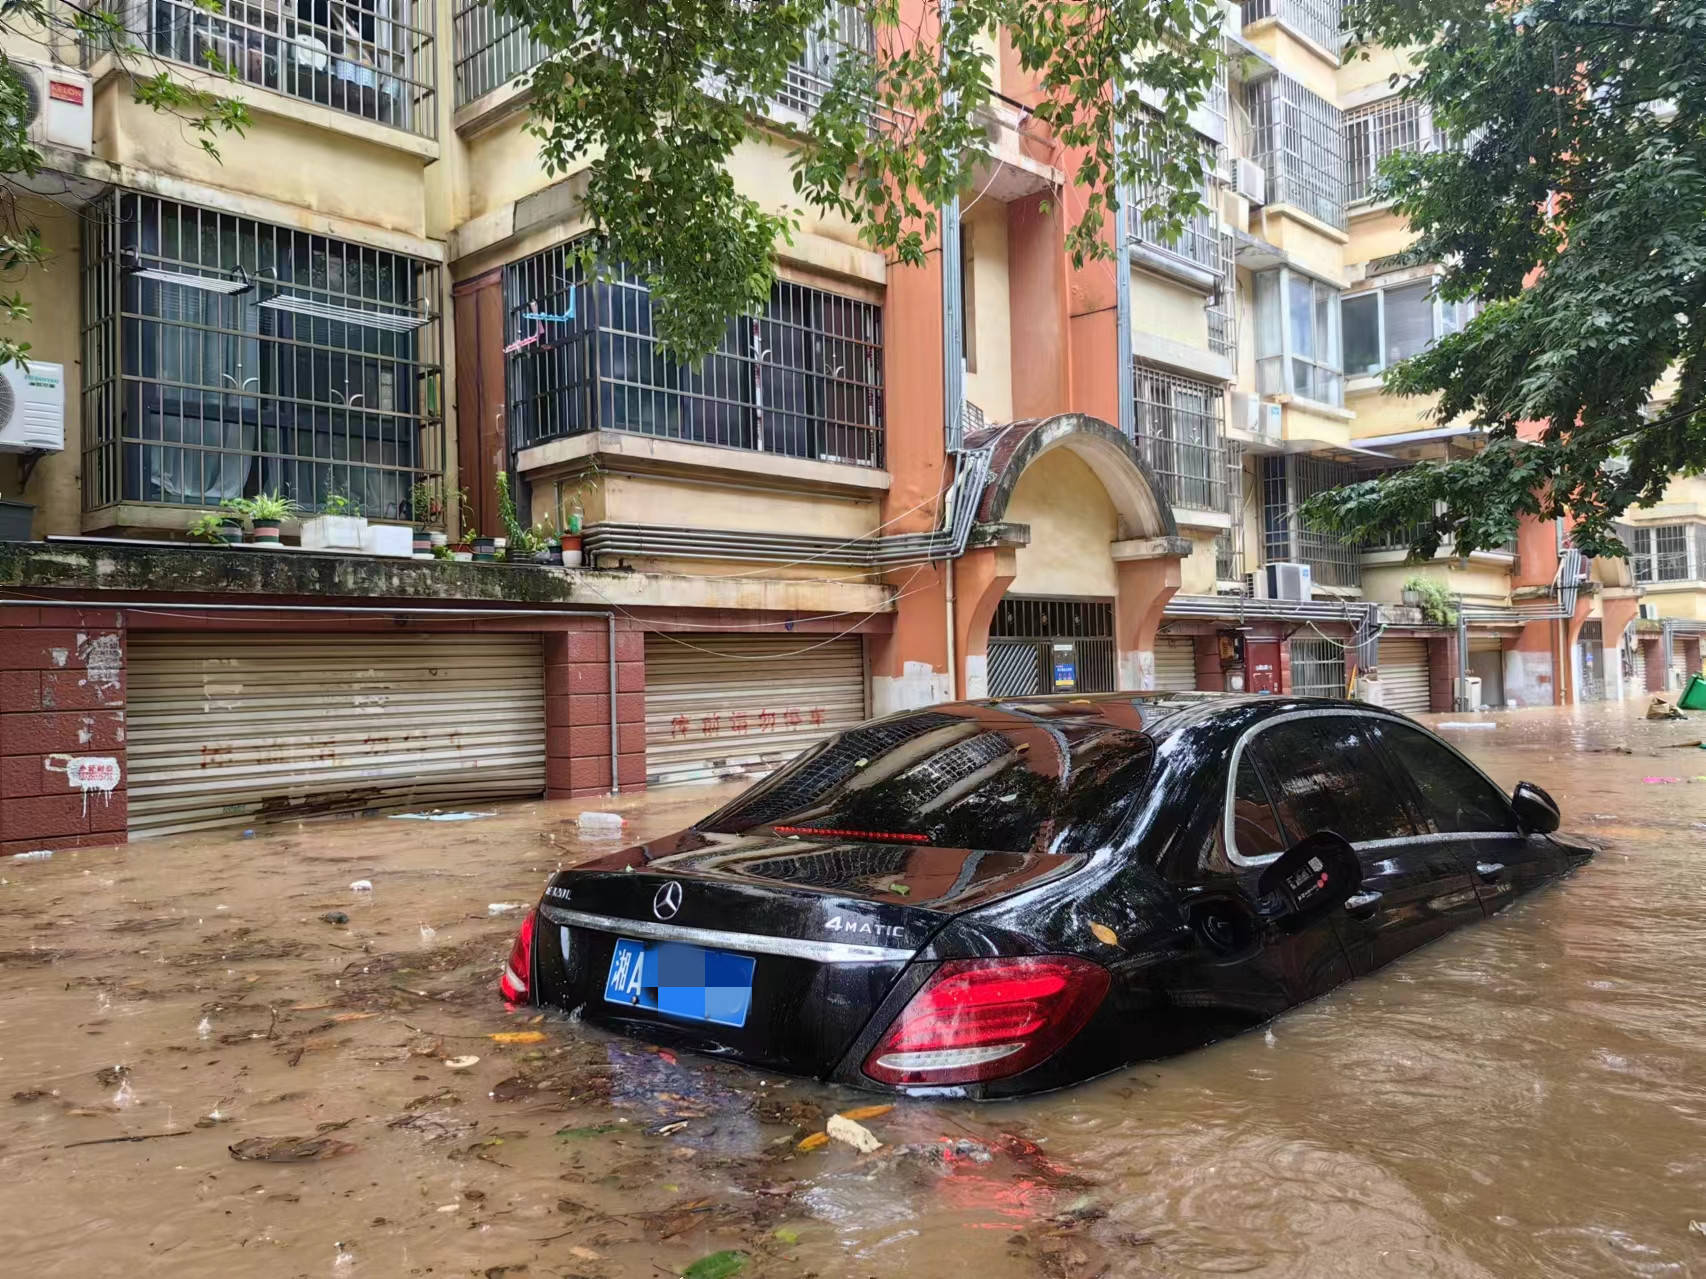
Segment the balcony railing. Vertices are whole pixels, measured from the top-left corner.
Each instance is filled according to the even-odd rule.
[[[438,268],[418,258],[126,191],[98,204],[84,216],[82,367],[85,511],[133,503],[206,509],[228,499],[277,492],[312,510],[337,493],[380,518],[410,518],[413,489],[442,475],[443,455]]]
[[[136,39],[154,55],[205,69],[208,65],[228,66],[239,81],[430,138],[436,132],[435,6],[425,0],[231,0],[215,7],[191,0],[137,0],[128,10]]]
[[[454,67],[454,107],[460,108],[501,87],[536,66],[546,55],[545,47],[533,39],[522,24],[509,15],[500,15],[489,0],[458,0],[452,12]]]
[[[1186,378],[1141,364],[1135,370],[1136,445],[1140,453],[1155,474],[1172,504],[1193,509],[1228,512],[1227,453],[1224,443],[1224,391],[1219,385]]]
[[[1434,151],[1442,148],[1445,140],[1433,130],[1428,112],[1420,102],[1392,98],[1347,111],[1344,116],[1344,126],[1347,179],[1346,200],[1353,203],[1371,198],[1379,164],[1387,156],[1398,153]]]
[[[1359,548],[1334,536],[1304,528],[1296,510],[1307,497],[1360,479],[1353,467],[1303,456],[1269,456],[1262,458],[1263,562],[1308,562],[1315,584],[1337,587],[1360,587],[1361,560]]]
[[[1228,269],[1227,259],[1223,258],[1219,184],[1212,176],[1212,156],[1199,195],[1202,207],[1187,218],[1177,236],[1165,237],[1155,221],[1142,215],[1141,210],[1165,197],[1159,189],[1135,185],[1129,189],[1126,196],[1131,212],[1129,239],[1150,251],[1208,272],[1217,281],[1223,279]]]
[[[815,111],[833,81],[838,62],[851,51],[875,57],[876,51],[875,33],[864,6],[859,4],[836,4],[807,35],[806,47],[800,59],[789,66],[783,89],[777,99],[779,104],[806,115]]]
[[[788,282],[776,282],[763,313],[731,319],[720,344],[697,368],[669,359],[655,333],[650,292],[632,272],[613,266],[603,279],[589,280],[572,247],[565,244],[505,268],[506,380],[512,446],[519,448],[599,430],[629,432],[658,438],[873,467],[884,465],[881,306]]]
[[[1250,119],[1252,157],[1266,173],[1268,203],[1289,204],[1340,230],[1345,227],[1346,180],[1342,113],[1329,102],[1284,74],[1274,74],[1245,86],[1245,107]]]
[[[1337,0],[1242,0],[1243,23],[1247,26],[1263,19],[1272,18],[1329,52],[1337,53],[1340,45],[1341,5]]]

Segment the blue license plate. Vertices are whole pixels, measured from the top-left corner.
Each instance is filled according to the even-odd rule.
[[[742,1027],[749,1013],[755,960],[748,956],[672,942],[643,942],[620,937],[615,944],[604,993],[605,1001],[620,1005],[648,1009],[670,1016],[736,1027]]]

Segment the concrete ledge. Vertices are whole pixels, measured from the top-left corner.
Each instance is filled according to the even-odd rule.
[[[1111,558],[1116,562],[1187,557],[1194,551],[1194,545],[1189,539],[1175,536],[1146,539],[1132,539],[1110,543]]]
[[[693,443],[615,431],[599,431],[540,444],[518,452],[517,469],[526,472],[566,466],[591,457],[621,458],[636,464],[635,469],[714,471],[759,478],[782,488],[811,491],[833,488],[876,492],[887,491],[892,480],[888,472],[878,468],[797,458],[762,452]]]
[[[988,547],[1006,547],[1021,548],[1029,545],[1031,538],[1031,528],[1029,524],[1002,521],[979,523],[972,528],[967,539],[968,549]]]

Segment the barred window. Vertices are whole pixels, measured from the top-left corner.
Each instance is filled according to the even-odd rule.
[[[1429,113],[1419,101],[1391,98],[1346,111],[1344,118],[1345,148],[1347,167],[1347,200],[1353,203],[1371,198],[1379,163],[1390,154],[1437,149],[1439,143],[1432,130]]]
[[[1635,582],[1642,583],[1693,580],[1696,570],[1690,562],[1689,531],[1691,525],[1636,526],[1624,540],[1631,548],[1631,562]]]
[[[83,286],[84,503],[90,511],[124,502],[206,507],[228,498],[278,492],[311,509],[335,492],[354,499],[373,517],[407,518],[412,487],[442,474],[439,269],[416,258],[127,191],[109,197],[85,220]]]
[[[454,106],[458,109],[497,89],[536,66],[546,55],[545,47],[533,39],[526,28],[512,16],[500,14],[490,0],[458,0],[452,12],[454,68]]]
[[[211,5],[193,0],[150,0],[132,10],[148,28],[135,35],[154,55],[205,69],[211,61],[231,68],[237,80],[431,138],[436,133],[436,6],[421,0],[254,0],[232,5]]]
[[[1242,15],[1244,24],[1249,25],[1263,19],[1271,18],[1328,51],[1337,53],[1339,47],[1341,24],[1341,4],[1336,0],[1242,0]]]
[[[1264,562],[1307,562],[1311,567],[1313,580],[1321,585],[1351,587],[1360,586],[1360,558],[1357,547],[1334,536],[1304,528],[1296,510],[1310,496],[1364,478],[1348,464],[1300,456],[1263,456],[1261,477]]]
[[[1245,86],[1245,106],[1250,118],[1252,157],[1266,173],[1269,204],[1289,204],[1336,228],[1345,228],[1346,180],[1342,113],[1333,105],[1286,75],[1276,74]]]
[[[780,105],[808,115],[815,111],[834,79],[838,64],[850,51],[873,57],[877,54],[875,32],[864,5],[840,3],[829,6],[823,17],[808,31],[803,55],[788,68],[784,86],[777,99]]]
[[[1164,236],[1158,220],[1147,217],[1144,212],[1150,205],[1164,203],[1170,194],[1163,184],[1132,184],[1124,197],[1131,211],[1129,239],[1166,259],[1174,259],[1206,272],[1216,281],[1223,279],[1228,271],[1223,257],[1220,209],[1220,187],[1215,175],[1217,148],[1205,147],[1203,153],[1203,176],[1198,192],[1201,207],[1187,218],[1178,235]]]
[[[1136,443],[1140,452],[1160,480],[1169,500],[1176,505],[1204,510],[1227,511],[1226,454],[1224,443],[1224,391],[1219,385],[1178,376],[1140,363],[1135,368]]]
[[[881,307],[791,282],[777,281],[762,314],[731,318],[719,345],[695,368],[668,358],[655,333],[650,293],[636,275],[625,267],[612,266],[602,280],[587,280],[573,245],[561,245],[505,268],[506,378],[512,438],[518,448],[599,429],[874,467],[884,465]]]

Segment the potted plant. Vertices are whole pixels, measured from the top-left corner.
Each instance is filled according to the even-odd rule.
[[[567,516],[567,530],[559,536],[563,564],[567,567],[580,567],[583,562],[583,514],[577,497]]]
[[[282,521],[297,514],[296,504],[278,492],[260,494],[243,502],[251,525],[253,542],[258,545],[281,546]]]
[[[433,526],[442,523],[444,516],[444,503],[441,489],[437,482],[422,480],[412,486],[409,500],[410,516],[413,522],[412,553],[417,558],[432,558],[434,547],[446,545],[446,540],[442,532],[435,533]]]
[[[560,535],[554,526],[546,524],[536,524],[530,532],[529,540],[538,544],[533,554],[534,562],[550,566],[561,566],[563,562],[560,540]]]
[[[242,524],[240,518],[229,513],[202,512],[188,528],[189,535],[219,546],[228,546],[241,544]]]
[[[26,502],[0,499],[0,541],[29,541],[31,536],[34,505]]]
[[[1408,583],[1401,589],[1401,602],[1406,607],[1419,608],[1421,603],[1421,591]]]
[[[335,490],[328,493],[319,505],[321,513],[302,522],[301,545],[305,549],[361,551],[368,520],[362,517],[359,502]]]

